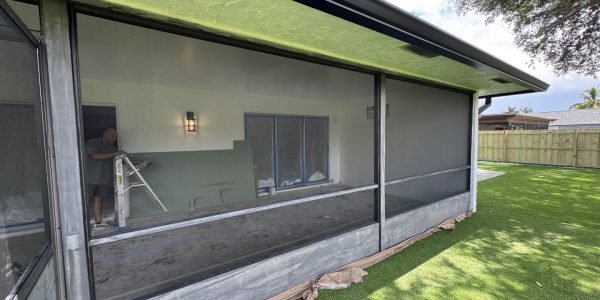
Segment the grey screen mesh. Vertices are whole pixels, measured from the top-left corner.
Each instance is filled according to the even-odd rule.
[[[466,166],[469,162],[471,96],[447,90],[394,80],[388,80],[386,101],[389,105],[390,115],[386,120],[386,181],[390,181],[417,175]],[[466,191],[469,175],[468,171],[460,171],[434,176],[394,185],[389,185],[386,191],[389,195],[410,201],[429,203],[440,200]]]

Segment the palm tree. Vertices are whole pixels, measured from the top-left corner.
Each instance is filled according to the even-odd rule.
[[[521,108],[520,111],[520,112],[525,114],[529,113],[533,113],[533,109],[529,106],[525,106]]]
[[[508,106],[505,112],[506,113],[517,113],[518,111],[516,107]]]
[[[600,98],[598,92],[598,88],[596,87],[591,87],[580,94],[580,98],[583,99],[583,102],[574,104],[570,107],[571,110],[584,109],[600,109]]]

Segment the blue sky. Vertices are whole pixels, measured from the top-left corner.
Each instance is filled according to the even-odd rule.
[[[448,0],[386,0],[390,3],[409,12],[442,29],[505,61],[510,64],[525,71],[552,85],[547,92],[501,97],[495,98],[493,104],[485,113],[499,113],[505,111],[508,106],[518,107],[529,106],[536,112],[568,110],[569,106],[580,101],[579,95],[585,90],[591,87],[600,85],[600,80],[572,73],[559,77],[554,74],[551,67],[538,63],[532,67],[528,65],[530,58],[520,51],[514,44],[514,36],[509,26],[500,19],[490,24],[485,24],[485,16],[470,13],[459,16]]]

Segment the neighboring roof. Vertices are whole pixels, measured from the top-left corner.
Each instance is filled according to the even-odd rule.
[[[556,111],[552,112],[544,112],[529,114],[528,115],[532,116],[555,119],[555,121],[551,122],[550,125],[583,125],[600,124],[600,109],[585,109],[581,110]]]
[[[80,0],[76,2],[107,8],[106,14],[118,14],[122,12],[181,26],[195,28],[213,34],[217,34],[340,63],[366,70],[422,80],[469,91],[477,91],[483,96],[540,91],[546,90],[548,85],[467,43],[406,12],[381,1],[335,1],[331,0],[317,1],[264,0],[242,1],[218,0],[205,1],[153,0]]]
[[[506,122],[529,123],[535,123],[537,124],[542,123],[547,124],[554,120],[553,119],[544,117],[534,116],[527,114],[505,113],[499,114],[488,114],[482,115],[479,119],[479,123],[485,123]]]

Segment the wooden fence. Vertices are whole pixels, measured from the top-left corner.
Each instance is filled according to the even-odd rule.
[[[600,168],[600,129],[580,129],[576,130],[524,130],[502,131],[479,131],[478,159],[485,161],[510,162],[564,166],[581,167]]]

